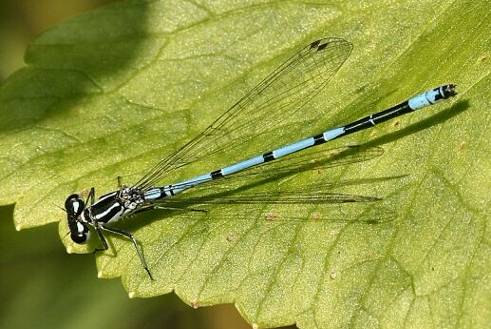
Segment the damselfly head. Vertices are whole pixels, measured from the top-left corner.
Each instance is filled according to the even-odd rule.
[[[78,194],[72,194],[66,199],[65,204],[65,208],[68,215],[68,217],[71,217],[78,218],[85,208],[85,203],[80,197]]]
[[[70,237],[75,243],[82,244],[88,240],[90,232],[88,226],[84,223],[80,221],[80,216],[85,208],[85,202],[76,194],[72,194],[66,199],[65,203],[65,207],[67,214],[67,218],[68,224],[70,231]]]

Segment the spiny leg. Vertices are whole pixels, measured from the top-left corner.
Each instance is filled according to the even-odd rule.
[[[142,265],[149,276],[151,280],[154,280],[148,267],[140,247],[137,242],[133,235],[127,232],[114,228],[105,226],[101,224],[99,226],[101,230],[106,231],[113,234],[119,235],[125,237],[130,240],[133,244],[140,259]]]
[[[85,204],[87,205],[90,199],[90,205],[93,205],[95,202],[95,189],[93,186],[90,190],[88,195],[87,196]]]
[[[102,245],[102,248],[96,248],[94,251],[94,253],[96,253],[100,251],[104,251],[108,249],[109,247],[107,242],[104,236],[100,227],[101,226],[97,224],[93,226],[98,235],[98,237]]]

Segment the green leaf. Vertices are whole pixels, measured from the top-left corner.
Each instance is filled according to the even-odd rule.
[[[148,280],[130,242],[110,237],[111,250],[96,257],[101,278],[120,277],[131,297],[150,297],[174,291],[186,302],[194,306],[234,302],[246,320],[258,327],[271,327],[296,323],[299,328],[378,327],[426,328],[431,327],[485,328],[491,320],[490,251],[489,247],[490,175],[490,85],[491,23],[488,1],[418,1],[242,2],[125,1],[79,16],[44,33],[27,49],[26,66],[3,83],[0,90],[0,203],[15,204],[14,222],[18,230],[60,221],[60,235],[70,251],[85,252],[91,248],[79,248],[68,242],[65,215],[55,205],[62,205],[67,195],[94,187],[99,195],[115,189],[118,174],[129,184],[144,170],[194,136],[263,77],[297,49],[318,38],[333,35],[352,41],[356,49],[326,90],[311,105],[326,108],[326,116],[318,126],[327,128],[391,106],[418,92],[446,82],[458,83],[459,98],[333,143],[331,147],[368,142],[368,146],[383,147],[385,155],[366,162],[300,174],[284,184],[314,181],[335,184],[341,192],[384,197],[383,201],[374,205],[300,207],[265,205],[235,209],[233,219],[229,208],[213,207],[206,216],[165,211],[133,217],[119,226],[131,231],[140,242],[156,281]],[[262,187],[267,191],[278,186],[276,181]]]
[[[1,220],[0,225],[0,246],[2,277],[0,288],[2,295],[0,303],[0,328],[32,328],[34,323],[37,329],[65,328],[70,329],[109,327],[128,328],[169,325],[177,329],[206,326],[206,309],[196,312],[185,305],[172,295],[166,295],[150,299],[129,300],[118,280],[100,282],[95,275],[93,260],[89,257],[77,257],[65,254],[60,245],[55,227],[46,225],[35,230],[25,230],[16,234],[11,221]],[[0,218],[11,217],[13,206],[1,206],[0,211]],[[215,309],[215,313],[226,317],[223,311]],[[167,312],[162,313],[163,307]]]

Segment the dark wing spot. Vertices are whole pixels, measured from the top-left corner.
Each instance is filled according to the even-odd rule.
[[[312,42],[310,46],[312,47],[310,48],[315,48],[319,45],[320,41],[321,40],[317,40],[313,42]]]
[[[320,45],[319,45],[317,49],[317,51],[320,51],[327,47],[327,43],[324,44]]]

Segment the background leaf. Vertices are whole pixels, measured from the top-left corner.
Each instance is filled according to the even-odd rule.
[[[214,208],[204,220],[180,214],[158,212],[121,223],[140,240],[157,282],[147,280],[129,243],[111,238],[112,251],[96,258],[101,277],[121,277],[126,290],[133,296],[146,297],[174,291],[186,302],[195,306],[234,302],[247,321],[263,328],[296,323],[300,328],[363,327],[483,327],[490,321],[490,260],[488,224],[489,200],[489,114],[490,29],[487,1],[433,2],[428,1],[380,2],[237,2],[127,1],[79,16],[39,36],[26,53],[27,67],[12,75],[0,88],[0,150],[0,199],[4,204],[15,203],[14,222],[19,229],[60,221],[60,234],[63,238],[67,230],[63,214],[53,204],[62,205],[68,194],[95,186],[99,194],[115,189],[117,174],[130,179],[200,131],[261,78],[300,47],[322,36],[337,35],[352,41],[356,50],[328,88],[312,105],[326,107],[326,119],[318,127],[329,127],[390,106],[422,90],[448,81],[459,84],[459,99],[338,142],[332,147],[368,141],[369,146],[383,146],[386,155],[371,162],[314,173],[302,173],[289,183],[314,180],[340,184],[343,192],[385,197],[382,206],[398,213],[394,220],[372,224],[352,219],[357,207],[247,207],[239,220],[230,220],[227,209]],[[347,218],[343,221],[267,222],[264,215],[273,212],[283,216],[334,218],[340,211]],[[403,176],[375,184],[349,185],[346,180]],[[370,211],[360,216],[369,220],[378,211]]]

